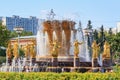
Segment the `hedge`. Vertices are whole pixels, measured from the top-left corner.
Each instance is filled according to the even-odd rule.
[[[0,75],[0,80],[120,80],[120,73],[77,73],[71,72],[73,73],[59,73],[45,72],[35,72],[37,73],[33,72],[28,73],[26,72],[23,73],[19,72],[21,73],[17,72],[19,73],[9,72],[1,72]]]

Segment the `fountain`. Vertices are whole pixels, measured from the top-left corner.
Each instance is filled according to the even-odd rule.
[[[46,20],[45,22],[44,20],[41,30],[38,30],[36,42],[37,42],[37,49],[36,62],[41,65],[43,63],[49,63],[49,65],[48,66],[50,70],[50,67],[63,67],[64,64],[64,67],[79,67],[81,65],[85,67],[85,65],[89,66],[91,62],[91,60],[88,48],[88,42],[87,44],[88,38],[85,37],[87,36],[86,34],[84,38],[84,34],[81,29],[80,31],[80,28],[76,29],[75,26],[76,23],[74,21],[68,20]],[[59,45],[58,51],[57,51],[56,56],[53,56],[51,52],[52,52],[52,49],[54,49],[53,44],[57,41],[58,42],[57,45]],[[74,47],[75,47],[74,43],[77,39],[79,44],[80,43],[81,45],[77,47],[81,47],[77,49],[79,49],[79,50],[77,54],[77,56],[75,56],[75,52]],[[55,49],[56,50],[58,49]],[[49,62],[48,61],[49,59]]]
[[[49,19],[42,22],[41,28],[38,29],[36,37],[36,40],[31,40],[31,43],[29,43],[25,44],[22,48],[24,50],[25,56],[23,57],[19,57],[18,50],[18,44],[16,43],[17,41],[13,44],[13,60],[11,57],[12,55],[10,51],[12,49],[10,45],[12,44],[9,44],[6,53],[7,51],[7,55],[6,57],[7,59],[5,67],[2,71],[11,71],[20,72],[25,70],[23,69],[28,69],[31,71],[53,71],[55,72],[60,71],[58,72],[64,71],[68,71],[81,70],[81,67],[98,67],[98,64],[101,62],[98,62],[98,57],[97,52],[94,51],[97,49],[93,50],[93,54],[90,52],[92,52],[90,48],[97,48],[96,45],[92,45],[93,40],[92,35],[91,23],[89,20],[88,26],[87,28],[83,30],[81,26],[81,23],[79,23],[79,26],[76,30],[76,22],[72,20],[59,20]],[[110,56],[105,54],[107,53],[104,50],[104,55],[102,56],[107,56],[107,58],[109,58]],[[106,62],[106,58],[105,61],[103,62]],[[107,59],[107,60],[108,62],[109,60]],[[52,12],[53,14],[53,9]],[[92,59],[93,57],[93,61]]]

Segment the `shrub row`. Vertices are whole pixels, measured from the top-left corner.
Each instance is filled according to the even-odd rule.
[[[27,73],[15,73],[9,72],[11,73],[7,72],[1,72],[0,75],[0,80],[120,80],[120,73],[57,73],[43,72],[45,73],[41,72],[39,72],[33,73],[35,72]]]

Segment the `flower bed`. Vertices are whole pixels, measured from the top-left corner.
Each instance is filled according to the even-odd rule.
[[[77,73],[71,72],[73,73],[57,73],[43,72],[39,72],[33,73],[35,72],[27,73],[21,73],[17,72],[19,73],[15,73],[9,72],[11,73],[7,72],[1,72],[0,75],[0,80],[120,80],[120,75],[119,77],[120,73]]]

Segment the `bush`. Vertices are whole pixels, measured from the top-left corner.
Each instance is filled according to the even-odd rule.
[[[117,73],[120,72],[120,68],[119,64],[115,64],[117,65],[113,66],[113,71]]]
[[[11,73],[13,72],[9,73],[7,72],[5,73],[1,72],[0,75],[0,80],[120,80],[120,75],[119,77],[120,73],[83,73],[85,74],[81,73],[54,73],[50,72],[52,73],[48,72],[43,72],[45,73],[41,72],[33,73],[35,72],[27,73],[23,72],[25,73]]]
[[[0,56],[0,64],[7,62],[6,61],[6,57]]]
[[[23,57],[25,54],[23,50],[21,49],[19,49],[19,56]]]
[[[0,49],[0,56],[6,56],[6,50]]]

